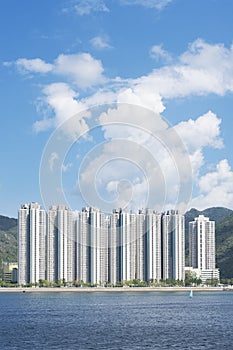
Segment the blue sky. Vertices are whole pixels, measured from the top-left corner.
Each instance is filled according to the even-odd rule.
[[[0,213],[15,217],[21,203],[37,201],[47,206],[56,200],[64,202],[73,209],[79,209],[85,205],[98,205],[107,211],[117,205],[133,208],[151,206],[160,209],[180,205],[183,210],[192,207],[200,209],[212,206],[223,206],[233,209],[233,170],[232,137],[233,123],[231,113],[233,106],[233,25],[232,21],[233,5],[232,0],[99,0],[27,1],[5,0],[1,2],[0,33],[1,131]],[[63,141],[52,145],[58,149],[51,149],[50,145],[57,137]],[[70,124],[70,118],[78,112],[78,117]],[[179,192],[186,192],[180,203]],[[149,133],[156,137],[157,141],[148,137]],[[188,198],[192,181],[192,197]],[[128,104],[133,106],[130,111]]]

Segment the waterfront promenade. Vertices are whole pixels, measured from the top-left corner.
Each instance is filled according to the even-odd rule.
[[[35,287],[26,288],[18,287],[6,288],[4,287],[0,288],[0,292],[11,292],[15,293],[19,292],[28,293],[49,293],[58,292],[62,293],[73,292],[77,293],[104,292],[189,292],[191,289],[194,292],[216,292],[229,291],[233,291],[233,287],[224,287],[219,287],[77,287]]]

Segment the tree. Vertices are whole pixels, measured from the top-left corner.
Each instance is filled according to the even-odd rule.
[[[215,287],[219,285],[219,283],[218,279],[207,279],[205,283],[207,286],[211,286]]]
[[[185,286],[187,286],[200,285],[202,282],[203,281],[199,278],[197,278],[196,274],[191,272],[192,271],[187,271],[185,274]]]

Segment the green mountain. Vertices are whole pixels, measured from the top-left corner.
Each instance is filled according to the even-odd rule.
[[[214,208],[209,208],[202,211],[198,211],[198,210],[193,208],[186,212],[185,217],[185,218],[187,222],[192,221],[198,216],[201,215],[203,215],[216,222],[216,224],[222,221],[227,217],[233,213],[233,211],[229,209],[221,207],[212,207]]]
[[[3,261],[9,261],[7,262],[13,261],[13,262],[17,261],[17,219],[7,217],[3,216],[0,215],[0,263]],[[1,265],[0,267],[0,272],[1,270]]]
[[[232,214],[216,225],[216,246],[217,262],[217,266],[220,268],[221,272],[221,277],[224,278],[233,278],[233,212]]]

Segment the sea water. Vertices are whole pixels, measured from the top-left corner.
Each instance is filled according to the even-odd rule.
[[[177,293],[171,292],[105,292],[77,293],[73,292],[45,293],[0,293],[0,349],[81,349],[85,350],[92,349],[106,349],[110,350],[121,349],[129,350],[136,349],[185,349],[189,350],[214,349],[233,349],[233,292],[219,292],[214,293],[202,292],[194,293],[193,298],[189,299],[189,294],[181,292]]]

